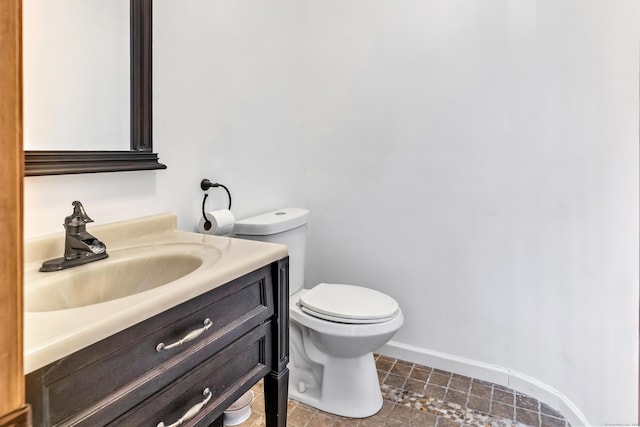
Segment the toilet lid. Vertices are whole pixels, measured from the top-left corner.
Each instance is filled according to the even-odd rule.
[[[379,323],[384,322],[396,315],[399,309],[398,303],[391,297],[381,292],[371,289],[350,285],[320,283],[300,297],[299,302],[301,309],[308,314],[324,319],[344,323]]]

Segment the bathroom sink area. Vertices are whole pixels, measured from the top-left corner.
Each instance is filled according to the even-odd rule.
[[[266,265],[286,257],[288,253],[286,246],[178,230],[176,214],[162,214],[111,224],[91,226],[90,232],[106,244],[108,258],[58,271],[40,272],[43,261],[60,256],[64,251],[64,232],[25,241],[24,298],[24,359],[25,373],[29,373],[50,363],[89,346],[156,315],[197,297]]]
[[[130,296],[166,285],[193,272],[206,263],[216,262],[220,257],[220,251],[203,247],[184,245],[173,246],[168,248],[163,246],[116,250],[110,254],[110,258],[101,261],[54,273],[41,274],[39,278],[33,281],[25,293],[25,311],[30,312],[42,312],[62,310],[97,304]]]

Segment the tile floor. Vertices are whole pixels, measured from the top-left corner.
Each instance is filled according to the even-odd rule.
[[[482,426],[487,427],[529,426],[544,427],[570,427],[560,413],[541,402],[502,386],[383,356],[375,355],[383,398],[383,408],[376,414],[366,419],[350,419],[328,414],[290,399],[288,407],[288,427],[341,427],[346,426],[367,427],[390,426],[407,427],[411,426],[454,427]],[[261,382],[253,388],[255,396],[252,406],[252,416],[239,427],[264,427],[264,417],[263,390]]]

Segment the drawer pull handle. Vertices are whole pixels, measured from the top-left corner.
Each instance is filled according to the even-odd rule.
[[[191,341],[195,339],[212,326],[213,322],[207,317],[204,321],[204,326],[189,333],[184,337],[180,340],[168,345],[161,343],[157,344],[156,349],[157,353],[163,350],[168,350],[179,346],[183,344]]]
[[[212,394],[209,388],[205,388],[202,393],[205,398],[199,403],[193,406],[178,420],[174,423],[167,426],[164,422],[157,423],[157,427],[176,427],[181,425],[198,414],[207,403],[208,403],[212,396]]]

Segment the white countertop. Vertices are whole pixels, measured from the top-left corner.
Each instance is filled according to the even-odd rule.
[[[176,214],[161,214],[129,221],[97,226],[88,226],[87,231],[106,244],[108,253],[118,256],[119,251],[134,247],[137,252],[148,250],[156,254],[160,251],[180,251],[184,244],[203,255],[205,262],[193,272],[168,284],[126,297],[87,306],[54,311],[34,312],[24,312],[24,370],[28,373],[123,330],[177,305],[288,255],[287,246],[256,241],[186,232],[177,230]],[[90,271],[106,260],[102,260],[58,272],[42,273],[38,271],[43,261],[63,256],[64,250],[64,232],[25,241],[25,291],[39,280],[79,269]]]

